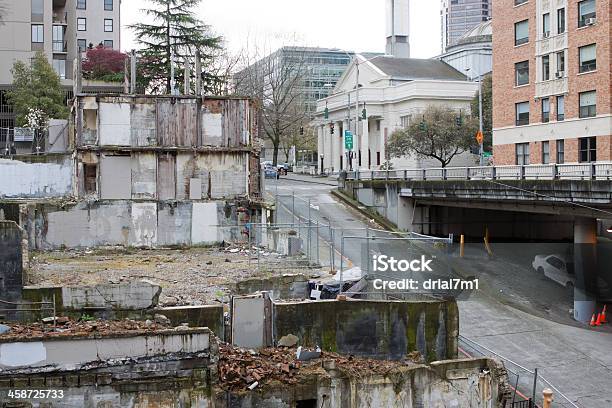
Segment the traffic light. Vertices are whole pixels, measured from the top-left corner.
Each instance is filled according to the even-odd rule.
[[[457,127],[461,127],[463,123],[463,120],[461,115],[460,115],[456,117],[456,123]]]
[[[329,119],[329,109],[326,107],[324,111],[324,119]]]
[[[367,118],[367,111],[365,107],[362,111],[362,120],[366,120]]]
[[[335,128],[334,123],[330,123],[330,134],[332,134],[332,136],[335,132]]]
[[[425,131],[427,127],[425,122],[423,121],[419,124],[419,128],[421,131]]]
[[[302,127],[304,126],[300,127],[300,133],[299,131],[300,135],[304,135],[304,127]]]

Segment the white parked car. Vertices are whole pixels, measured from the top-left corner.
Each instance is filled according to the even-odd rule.
[[[548,278],[569,289],[573,289],[575,285],[576,281],[574,270],[573,263],[567,261],[565,256],[557,254],[550,255],[536,255],[532,264],[534,269]],[[605,280],[600,276],[598,276],[597,285],[599,292],[603,294],[607,294],[609,290],[609,286]]]
[[[569,264],[563,255],[554,254],[552,255],[536,255],[532,264],[533,268],[540,273],[552,280],[566,287],[573,287],[575,284],[575,277],[573,267]]]

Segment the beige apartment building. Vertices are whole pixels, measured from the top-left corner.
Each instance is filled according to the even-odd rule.
[[[498,17],[493,20],[493,128],[494,161],[496,165],[605,162],[612,160],[612,126],[611,103],[612,79],[611,32],[612,4],[610,0],[495,0],[493,13]]]
[[[96,46],[100,43],[107,47],[120,49],[120,0],[9,0],[4,2],[6,10],[0,29],[0,128],[9,128],[14,126],[14,116],[5,96],[5,92],[12,83],[11,69],[15,61],[27,61],[38,51],[43,51],[69,91],[72,86],[73,63],[78,51],[84,51],[90,44]]]

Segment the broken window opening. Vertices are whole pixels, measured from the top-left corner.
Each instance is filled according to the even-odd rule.
[[[97,194],[97,165],[93,164],[84,164],[84,186],[85,194]]]

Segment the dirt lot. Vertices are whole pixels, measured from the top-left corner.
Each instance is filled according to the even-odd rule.
[[[226,248],[204,248],[144,250],[128,249],[67,250],[33,254],[30,270],[28,274],[28,284],[32,286],[74,286],[128,282],[143,279],[147,279],[161,286],[163,290],[159,300],[162,305],[199,305],[228,300],[228,296],[236,283],[246,279],[256,277],[269,278],[289,273],[301,273],[317,275],[317,269],[307,269],[304,261],[297,258],[289,259],[276,254],[260,251],[258,268],[257,250],[243,247],[230,247]]]

